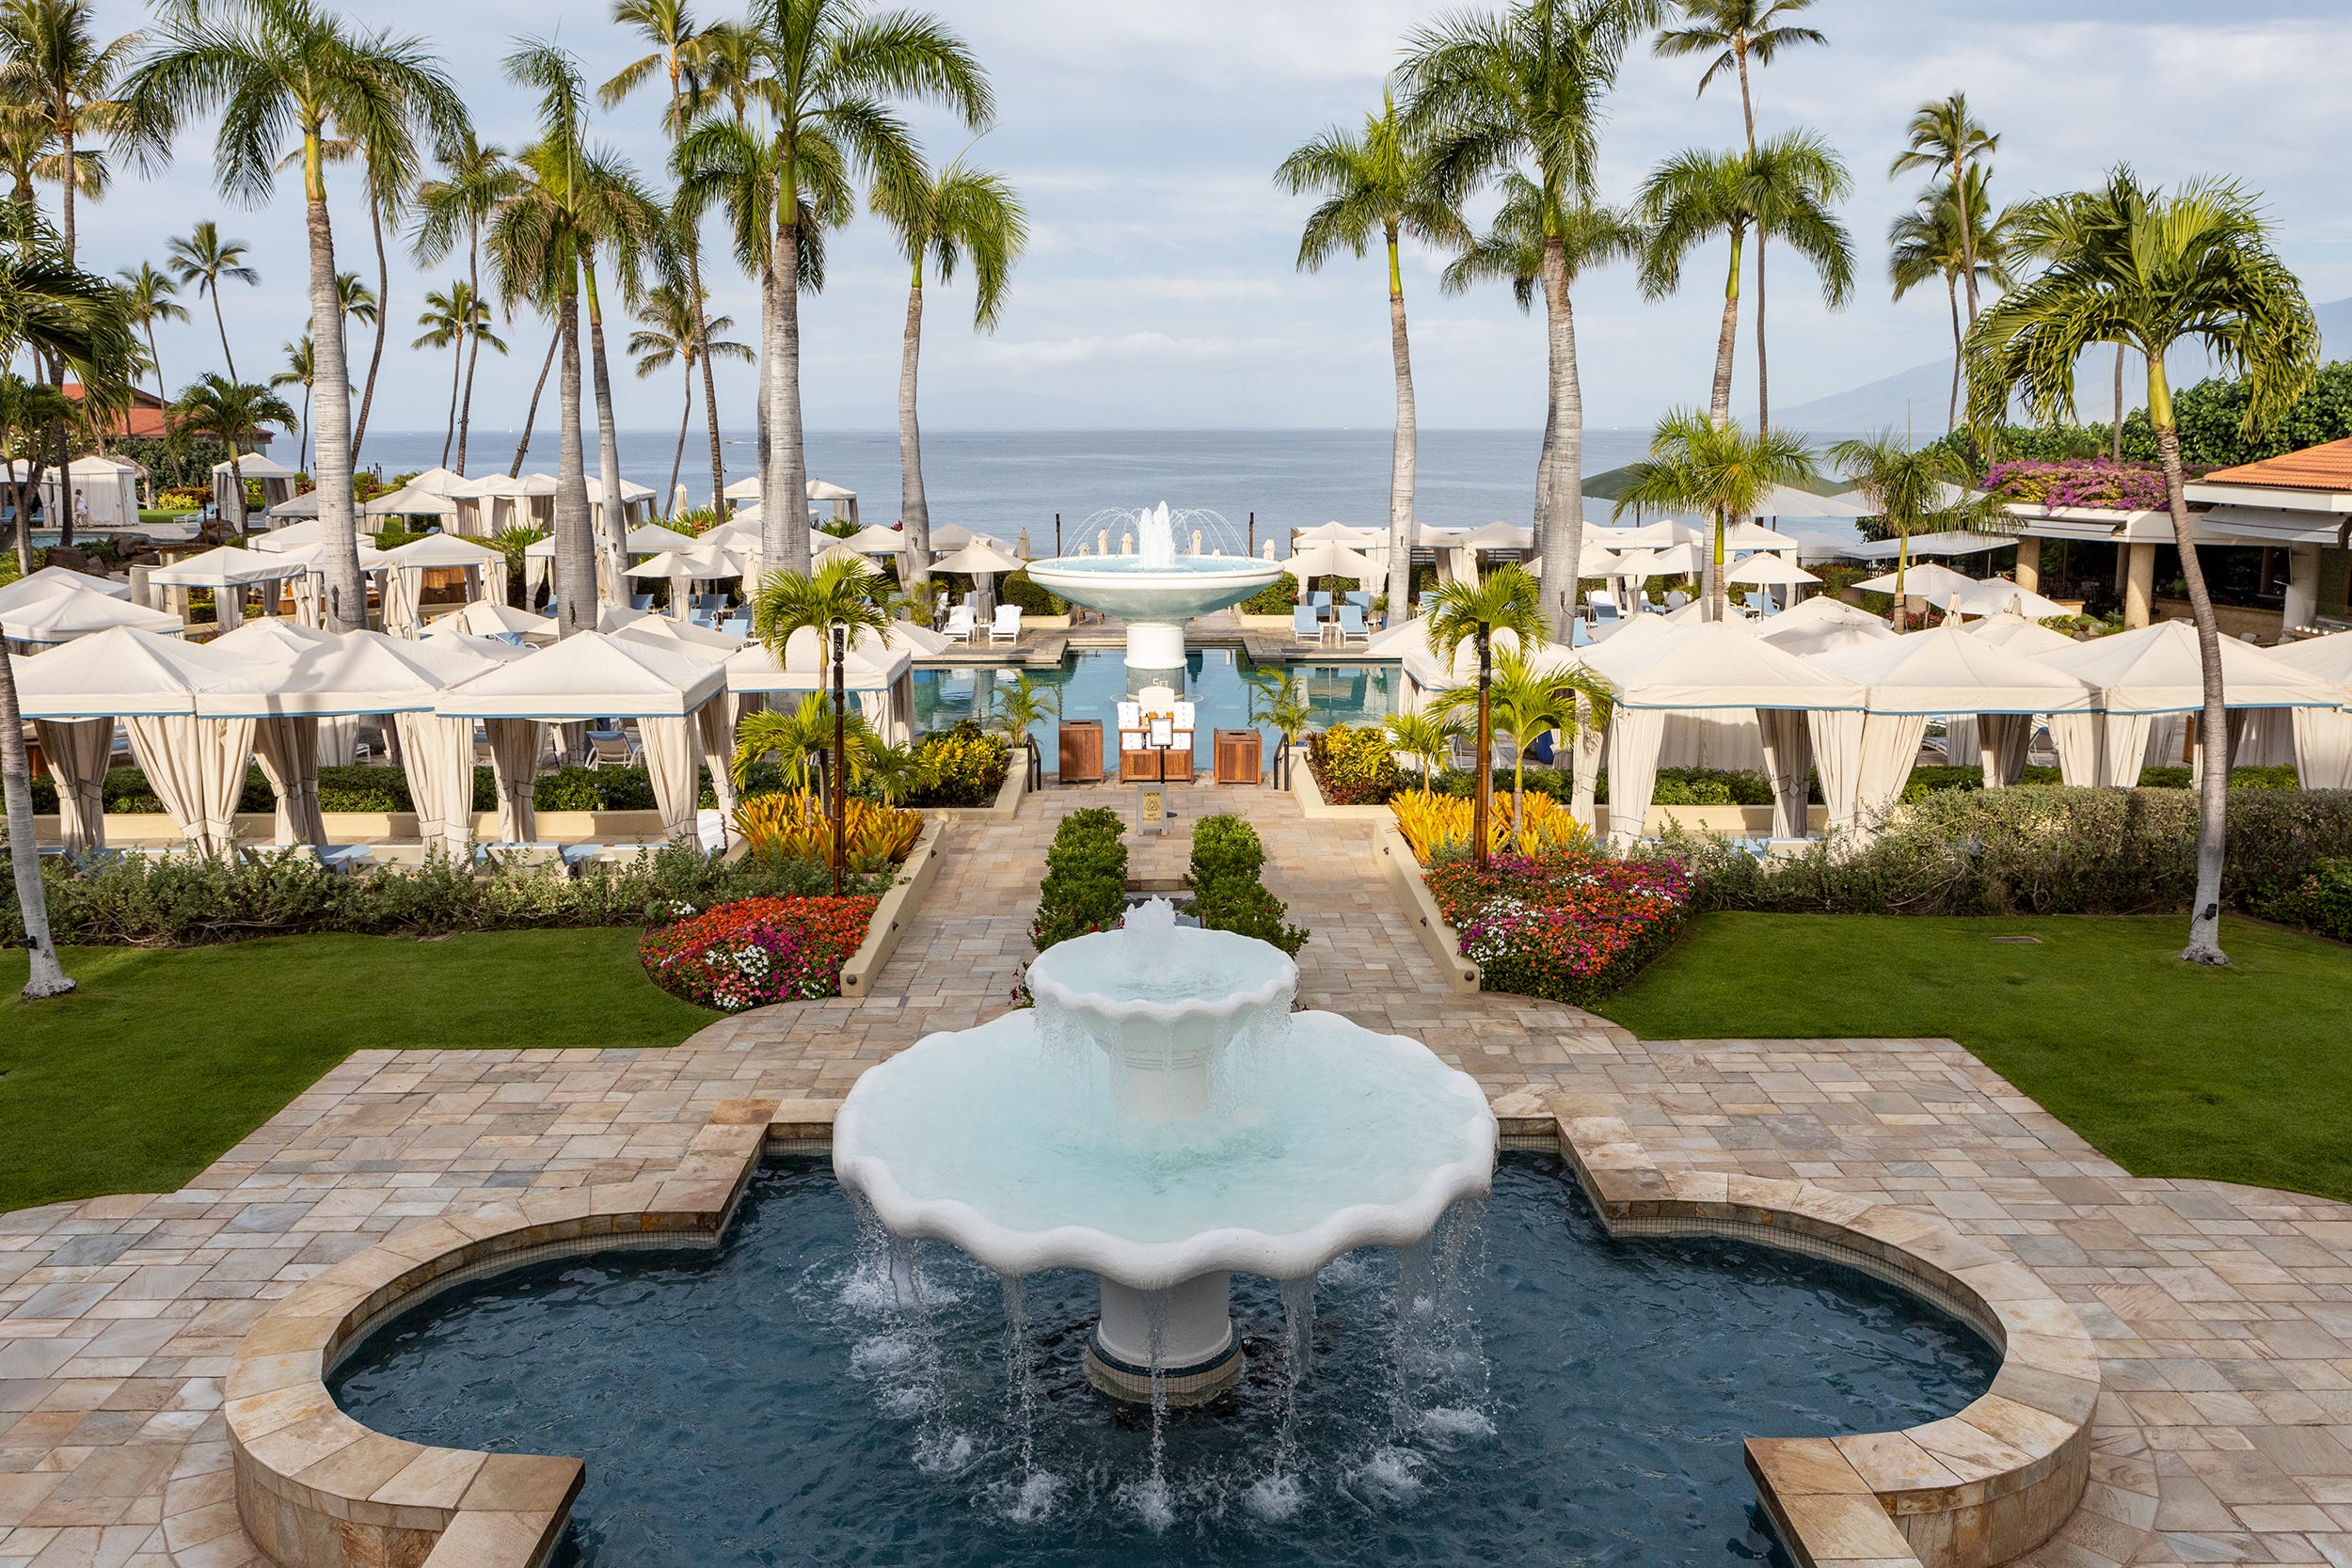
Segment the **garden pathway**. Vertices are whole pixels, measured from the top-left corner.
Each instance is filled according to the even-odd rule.
[[[1957,1046],[1936,1040],[1641,1042],[1589,1014],[1520,998],[1450,995],[1387,887],[1362,824],[1306,821],[1286,795],[1203,788],[1179,800],[1248,812],[1269,844],[1272,885],[1314,934],[1301,959],[1303,998],[1365,1023],[1422,1038],[1503,1095],[1533,1095],[1562,1115],[1620,1117],[1659,1164],[1788,1178],[1923,1210],[2010,1251],[2073,1302],[2100,1346],[2106,1389],[2090,1501],[2034,1560],[2044,1568],[2242,1561],[2352,1567],[2352,1207],[2261,1190],[2132,1179]],[[180,1193],[103,1198],[0,1215],[0,1568],[229,1568],[257,1560],[232,1509],[219,1383],[234,1346],[267,1301],[415,1217],[465,1212],[522,1189],[623,1180],[669,1169],[722,1100],[838,1096],[863,1069],[930,1030],[962,1027],[1001,1010],[1019,974],[1043,848],[1060,814],[1081,803],[1128,807],[1133,797],[1107,789],[1032,797],[1017,818],[958,822],[939,881],[869,999],[781,1007],[722,1022],[670,1051],[358,1053]],[[1137,876],[1176,877],[1187,852],[1184,822],[1135,853]]]

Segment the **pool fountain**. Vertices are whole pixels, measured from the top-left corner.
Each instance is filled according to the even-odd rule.
[[[1192,532],[1193,549],[1179,554],[1175,521],[1165,501],[1133,517],[1134,555],[1109,553],[1110,533],[1103,530],[1104,554],[1066,556],[1030,563],[1029,577],[1047,590],[1076,604],[1127,622],[1126,662],[1133,669],[1162,671],[1180,669],[1184,663],[1184,627],[1190,618],[1242,602],[1279,578],[1282,570],[1276,562],[1253,561],[1246,555],[1200,552],[1199,530]],[[1120,542],[1123,550],[1127,537],[1122,524]]]
[[[1085,1354],[1089,1381],[1114,1398],[1160,1405],[1208,1402],[1242,1374],[1243,1349],[1231,1323],[1230,1276],[1236,1272],[1284,1281],[1286,1295],[1305,1294],[1324,1265],[1359,1246],[1409,1247],[1426,1239],[1453,1205],[1489,1187],[1498,1127],[1476,1083],[1410,1038],[1377,1035],[1330,1012],[1293,1012],[1297,968],[1279,948],[1234,933],[1179,927],[1165,899],[1135,909],[1122,927],[1057,944],[1029,967],[1034,1006],[965,1031],[932,1036],[862,1076],[841,1107],[834,1132],[835,1174],[898,1243],[944,1239],[1009,1280],[1057,1269],[1084,1269],[1099,1280],[1100,1314]]]

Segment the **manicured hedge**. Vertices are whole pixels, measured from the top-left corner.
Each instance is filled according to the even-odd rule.
[[[1048,850],[1037,914],[1029,931],[1034,947],[1040,952],[1077,936],[1112,929],[1124,918],[1128,851],[1123,840],[1123,822],[1118,814],[1104,808],[1082,808],[1064,817]]]
[[[1230,931],[1268,942],[1295,957],[1310,936],[1306,927],[1285,924],[1286,905],[1264,887],[1261,876],[1266,856],[1260,837],[1246,818],[1229,813],[1202,816],[1196,824],[1185,884],[1194,895],[1190,910],[1204,928]]]

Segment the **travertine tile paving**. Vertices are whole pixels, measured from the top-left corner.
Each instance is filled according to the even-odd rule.
[[[1863,1197],[1917,1207],[2012,1254],[2071,1302],[2099,1343],[2106,1387],[2092,1496],[2063,1534],[2031,1560],[2049,1568],[2235,1562],[2352,1566],[2352,1208],[2287,1194],[2128,1177],[1964,1052],[1935,1040],[1641,1042],[1589,1014],[1520,999],[1448,994],[1381,879],[1363,826],[1304,820],[1284,795],[1204,788],[1177,796],[1185,809],[1244,809],[1267,839],[1274,887],[1315,935],[1300,960],[1307,1001],[1426,1041],[1502,1093],[1531,1090],[1565,1114],[1620,1117],[1661,1165],[1797,1179]],[[265,1303],[413,1218],[469,1211],[524,1189],[625,1180],[671,1170],[719,1102],[753,1097],[837,1097],[865,1067],[931,1030],[963,1027],[1001,1010],[1020,974],[1042,852],[1057,816],[1080,803],[1131,808],[1132,795],[1109,790],[1033,797],[1016,820],[959,822],[941,879],[872,996],[727,1019],[674,1051],[358,1053],[179,1194],[110,1197],[0,1216],[0,1568],[226,1568],[259,1560],[230,1501],[219,1385],[231,1352]],[[1183,819],[1134,849],[1136,876],[1180,876],[1188,847]]]

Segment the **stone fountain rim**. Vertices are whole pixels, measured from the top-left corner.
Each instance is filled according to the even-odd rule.
[[[1031,962],[1026,978],[1033,996],[1067,1012],[1089,1012],[1120,1020],[1140,1019],[1167,1024],[1201,1017],[1235,1017],[1251,1006],[1267,1007],[1295,993],[1299,973],[1295,959],[1272,944],[1235,933],[1194,927],[1177,927],[1183,942],[1230,947],[1238,943],[1271,954],[1279,968],[1266,983],[1246,990],[1223,991],[1216,996],[1161,1001],[1146,998],[1114,998],[1057,978],[1056,953],[1113,935],[1108,931],[1089,933],[1056,944]]]
[[[1275,1235],[1245,1227],[1218,1227],[1172,1242],[1136,1243],[1088,1225],[1023,1231],[999,1223],[961,1198],[914,1198],[900,1186],[885,1160],[856,1151],[866,1117],[856,1101],[874,1073],[928,1049],[954,1049],[957,1033],[935,1033],[861,1076],[836,1113],[833,1154],[836,1180],[869,1204],[882,1226],[895,1237],[946,1241],[1001,1275],[1024,1275],[1054,1268],[1081,1268],[1131,1289],[1158,1291],[1205,1274],[1237,1272],[1279,1279],[1306,1278],[1348,1251],[1366,1245],[1406,1246],[1426,1238],[1454,1201],[1489,1190],[1500,1143],[1499,1126],[1481,1087],[1466,1073],[1447,1066],[1422,1043],[1406,1037],[1374,1033],[1337,1014],[1311,1010],[1295,1016],[1342,1024],[1395,1054],[1424,1057],[1442,1069],[1446,1092],[1473,1106],[1455,1126],[1470,1146],[1463,1158],[1431,1167],[1412,1193],[1393,1202],[1347,1204],[1304,1229]],[[985,1029],[1021,1023],[1014,1013],[979,1026]]]

